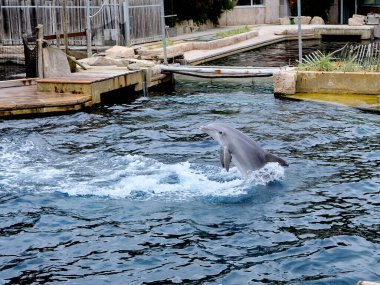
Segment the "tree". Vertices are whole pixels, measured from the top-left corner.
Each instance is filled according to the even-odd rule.
[[[234,0],[173,0],[165,0],[165,14],[170,15],[177,15],[175,20],[179,22],[192,19],[195,23],[202,24],[206,23],[209,19],[213,24],[218,24],[218,20],[220,16],[225,10],[231,10],[234,6]],[[167,24],[173,26],[176,22],[167,18]]]

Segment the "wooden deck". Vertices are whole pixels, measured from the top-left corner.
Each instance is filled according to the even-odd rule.
[[[10,82],[3,82],[0,85],[0,117],[8,116],[66,112],[78,110],[100,102],[101,98],[101,94],[111,91],[130,86],[135,86],[135,90],[141,90],[142,86],[143,75],[141,71],[101,70],[86,72],[74,73],[64,77],[56,77],[36,80],[32,82],[23,80]]]
[[[26,115],[59,112],[66,112],[78,110],[88,106],[92,105],[91,96],[86,94],[73,94],[49,92],[38,92],[36,84],[30,86],[14,87],[4,88],[0,89],[0,116],[4,117],[5,116]]]

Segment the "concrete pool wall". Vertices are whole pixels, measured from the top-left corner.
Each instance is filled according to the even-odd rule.
[[[274,92],[287,95],[298,93],[324,93],[347,94],[369,94],[380,95],[380,72],[359,72],[311,71],[299,71],[294,68],[285,68],[274,75]]]
[[[305,71],[297,71],[296,68],[285,68],[274,75],[274,91],[275,95],[295,99],[317,101],[341,104],[361,108],[367,108],[377,112],[380,110],[380,72],[339,72]]]

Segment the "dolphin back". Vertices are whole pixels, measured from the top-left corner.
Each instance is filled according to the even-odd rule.
[[[281,158],[269,153],[267,153],[266,152],[265,157],[267,163],[270,162],[275,162],[279,163],[282,166],[287,166],[285,167],[289,166],[287,162]]]

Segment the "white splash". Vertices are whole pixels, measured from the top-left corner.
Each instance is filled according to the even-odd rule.
[[[0,191],[18,191],[49,192],[57,191],[71,195],[92,195],[104,197],[141,199],[164,198],[181,200],[193,197],[212,196],[223,197],[245,195],[254,185],[265,185],[271,181],[284,179],[284,169],[276,163],[270,163],[258,171],[252,172],[248,179],[244,180],[236,168],[232,167],[228,173],[219,166],[199,164],[184,162],[173,164],[162,163],[154,159],[136,155],[115,156],[105,153],[93,153],[74,156],[66,154],[60,154],[56,155],[49,150],[49,155],[38,149],[31,143],[19,144],[8,142],[0,147]]]

